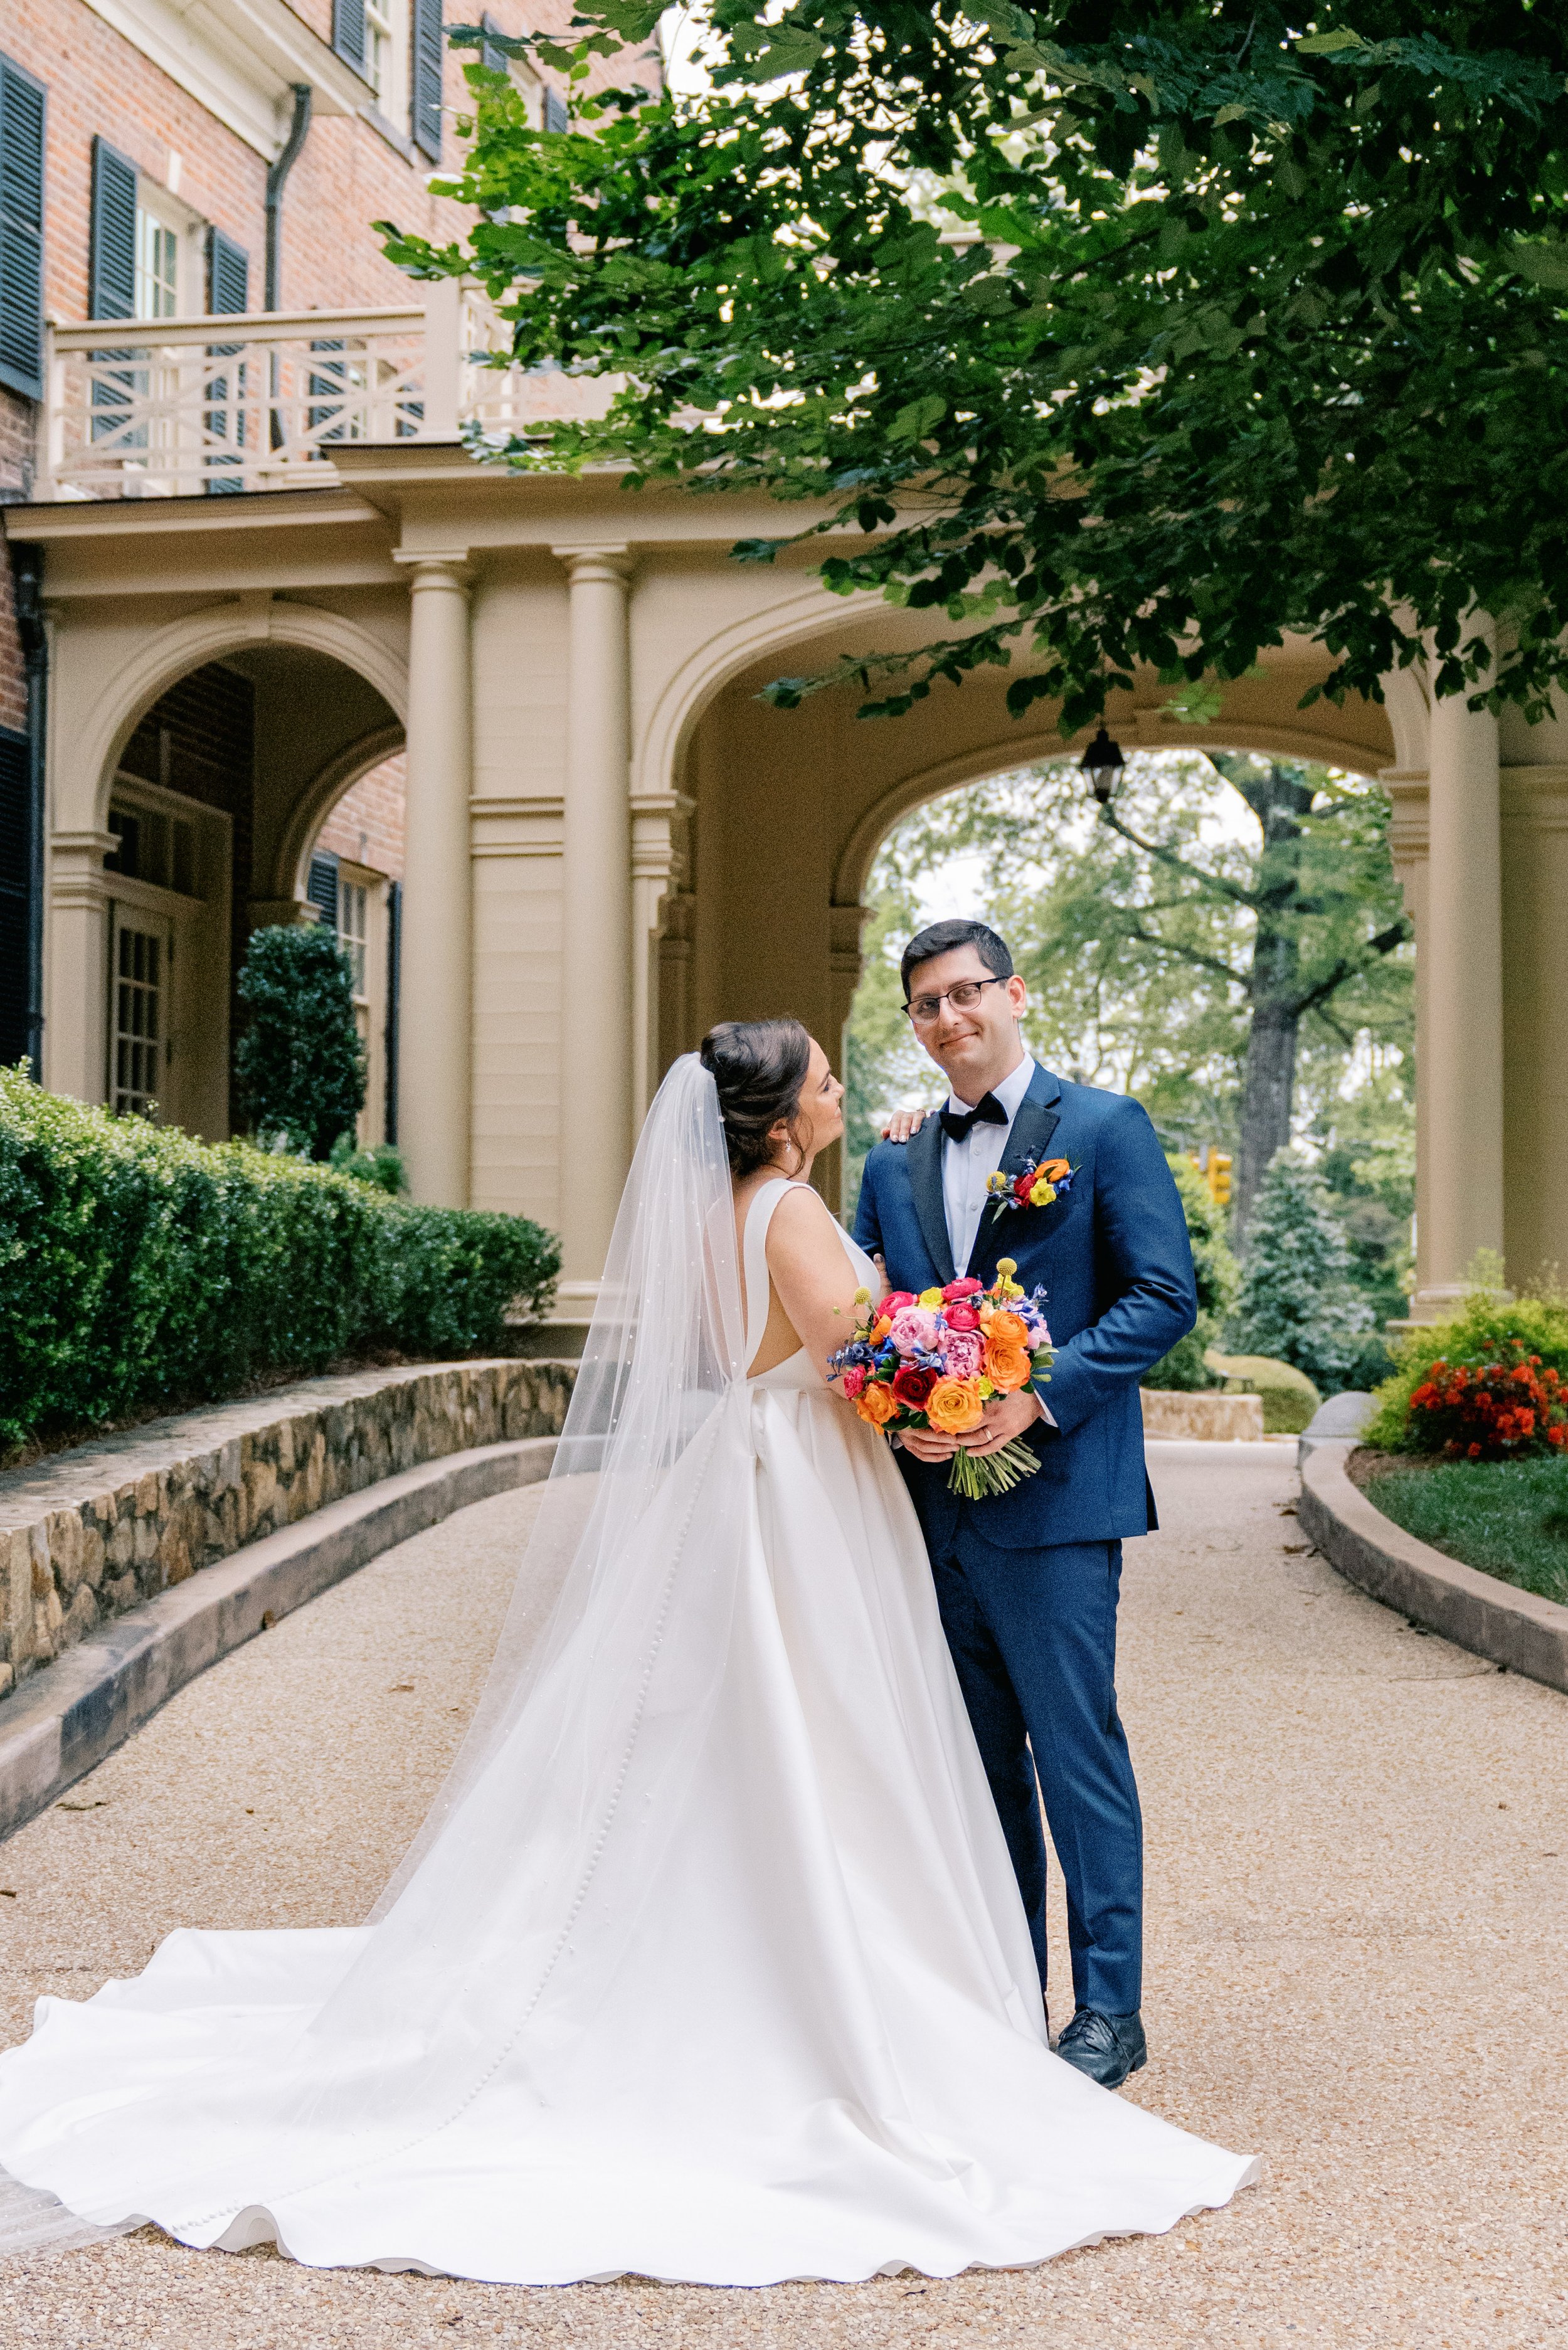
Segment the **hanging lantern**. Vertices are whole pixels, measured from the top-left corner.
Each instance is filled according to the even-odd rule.
[[[1125,764],[1124,753],[1102,724],[1080,762],[1080,770],[1086,777],[1100,805],[1108,805],[1117,788]]]

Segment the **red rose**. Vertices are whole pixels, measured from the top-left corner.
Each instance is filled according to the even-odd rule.
[[[955,1301],[945,1308],[944,1315],[948,1327],[953,1331],[974,1331],[980,1328],[980,1316],[974,1306],[962,1298]]]
[[[903,1308],[915,1305],[918,1301],[914,1293],[894,1291],[879,1301],[877,1307],[877,1315],[890,1318]]]
[[[892,1381],[893,1395],[908,1409],[922,1412],[940,1375],[937,1371],[910,1366],[900,1369]]]
[[[966,1277],[954,1281],[944,1287],[941,1294],[944,1302],[961,1301],[973,1297],[982,1292],[983,1284],[978,1278]]]
[[[1014,1179],[1012,1188],[1015,1199],[1027,1205],[1037,1177],[1034,1171],[1025,1170]]]

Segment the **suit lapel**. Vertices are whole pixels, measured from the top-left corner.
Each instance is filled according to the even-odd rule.
[[[1060,1118],[1060,1083],[1050,1072],[1038,1068],[1014,1119],[999,1170],[1011,1176],[1021,1172],[1026,1159],[1042,1159]],[[972,1274],[996,1244],[998,1228],[1006,1212],[998,1201],[989,1201],[981,1215],[965,1274]]]
[[[918,1222],[931,1260],[944,1285],[954,1279],[954,1267],[947,1225],[942,1180],[942,1151],[943,1131],[938,1115],[929,1115],[906,1147],[908,1169]]]

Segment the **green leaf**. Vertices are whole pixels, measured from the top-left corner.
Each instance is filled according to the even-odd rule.
[[[1362,36],[1347,26],[1341,26],[1325,33],[1297,38],[1293,45],[1299,54],[1310,56],[1331,56],[1348,50],[1361,50],[1370,47]]]
[[[888,438],[894,442],[919,440],[927,435],[947,412],[947,402],[940,394],[929,394],[909,403],[897,413],[887,429]]]

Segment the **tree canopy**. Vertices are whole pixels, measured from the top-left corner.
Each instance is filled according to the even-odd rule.
[[[1320,0],[1304,18],[1269,0],[711,0],[710,86],[682,97],[638,88],[639,50],[659,18],[658,0],[582,0],[575,45],[458,27],[457,39],[535,54],[578,80],[624,45],[625,83],[580,100],[570,130],[538,131],[505,74],[471,66],[477,134],[451,190],[481,215],[466,244],[442,248],[392,232],[391,253],[416,274],[474,271],[513,322],[515,359],[619,380],[608,415],[511,448],[521,465],[625,464],[632,484],[662,476],[812,500],[827,584],[932,613],[933,641],[912,666],[860,661],[867,713],[896,711],[983,663],[1012,663],[1011,707],[1057,698],[1064,733],[1085,725],[1142,663],[1172,683],[1239,675],[1290,629],[1321,635],[1334,658],[1325,691],[1380,694],[1379,678],[1434,649],[1436,687],[1543,713],[1552,684],[1568,681],[1568,12],[1523,0],[1435,0],[1414,17],[1392,0]],[[784,680],[771,690],[785,704],[823,681]],[[770,561],[784,536],[736,550]]]

